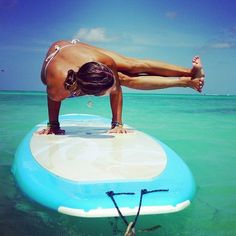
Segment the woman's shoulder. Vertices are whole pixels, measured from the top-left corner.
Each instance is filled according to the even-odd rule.
[[[50,98],[55,101],[61,101],[65,99],[70,95],[68,91],[65,90],[63,86],[57,85],[53,84],[55,85],[48,84],[50,85],[47,85],[47,93]]]

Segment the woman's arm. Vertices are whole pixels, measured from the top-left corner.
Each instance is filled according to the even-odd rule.
[[[47,128],[42,130],[43,131],[39,131],[38,134],[50,134],[63,135],[65,134],[65,130],[61,130],[60,127],[59,121],[58,121],[60,109],[61,103],[61,101],[56,101],[52,100],[49,96],[47,96],[48,110],[48,115],[49,119],[48,126]]]
[[[111,131],[110,129],[109,133],[127,133],[126,129],[123,128],[122,118],[122,114],[123,98],[122,91],[118,78],[116,81],[116,89],[110,93],[110,103],[112,112],[112,116]]]

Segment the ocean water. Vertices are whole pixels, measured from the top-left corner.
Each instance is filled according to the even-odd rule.
[[[180,236],[184,235],[199,236],[236,236],[236,111],[236,96],[171,95],[138,93],[136,94],[124,94],[124,101],[123,118],[124,122],[161,140],[177,152],[187,164],[191,170],[195,178],[197,186],[197,193],[190,207],[180,212],[172,214],[158,215],[153,223],[153,230],[141,231],[143,221],[151,222],[149,217],[142,217],[136,226],[137,235]],[[125,227],[120,219],[109,219],[105,221],[100,219],[85,219],[64,215],[45,208],[33,202],[23,195],[16,185],[11,172],[11,167],[16,149],[25,135],[35,124],[47,119],[46,97],[45,93],[27,92],[0,92],[0,112],[1,116],[0,131],[0,236],[27,235],[31,236],[38,235],[50,236],[59,235],[90,235],[98,236],[123,235]],[[109,97],[83,97],[78,99],[68,99],[62,103],[61,114],[72,113],[82,113],[100,115],[110,118]],[[103,231],[109,226],[113,230],[108,234]],[[90,101],[94,102],[92,107],[86,104]]]

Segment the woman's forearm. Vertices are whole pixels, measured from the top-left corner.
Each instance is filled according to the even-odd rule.
[[[48,103],[48,112],[49,122],[58,122],[59,113],[60,111],[61,101],[56,101],[52,100],[48,95],[47,99]]]
[[[123,101],[122,90],[120,86],[117,86],[117,89],[113,92],[110,95],[110,102],[112,113],[112,120],[113,122],[117,122],[122,123],[122,111]]]

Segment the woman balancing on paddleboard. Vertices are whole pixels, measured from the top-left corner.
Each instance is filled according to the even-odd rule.
[[[42,67],[41,76],[42,82],[47,86],[48,102],[48,112],[49,118],[48,127],[39,132],[39,134],[65,134],[65,131],[61,129],[58,120],[61,103],[61,101],[67,98],[88,95],[93,95],[97,96],[110,95],[110,103],[112,112],[111,133],[125,133],[126,131],[122,125],[122,93],[121,86],[124,86],[135,89],[148,90],[160,89],[172,87],[188,87],[201,92],[204,82],[204,74],[199,56],[194,57],[192,61],[192,68],[186,68],[157,61],[147,60],[125,57],[114,52],[99,48],[83,43],[78,40],[66,41],[63,40],[53,43],[49,49]]]

